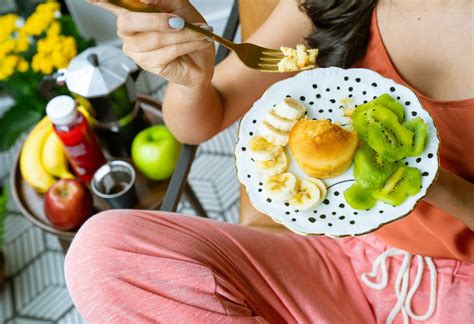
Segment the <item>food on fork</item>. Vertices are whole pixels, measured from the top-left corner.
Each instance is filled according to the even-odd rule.
[[[273,159],[279,155],[283,151],[282,147],[269,142],[261,136],[253,136],[249,142],[248,147],[249,147],[250,155],[255,161],[268,161]]]
[[[268,177],[285,172],[287,171],[288,167],[288,160],[286,155],[284,151],[282,151],[278,156],[271,160],[267,161],[255,161],[256,167],[264,177]]]
[[[289,140],[289,147],[296,161],[306,174],[316,178],[330,178],[338,176],[347,170],[352,163],[353,157],[358,145],[358,141],[357,134],[332,123],[328,120],[313,120],[303,119],[296,123],[290,133]]]
[[[281,50],[285,56],[278,64],[278,70],[281,72],[292,72],[315,67],[316,63],[316,59],[318,54],[318,49],[306,49],[305,45],[301,44],[297,44],[296,49],[281,46]]]
[[[298,182],[297,189],[296,193],[288,200],[289,204],[299,210],[308,210],[312,208],[320,202],[321,192],[318,186],[314,182],[307,180],[302,180]]]
[[[286,172],[272,176],[266,179],[263,184],[263,187],[267,195],[272,199],[276,201],[287,201],[292,195],[296,193],[297,184],[297,180],[295,176],[290,172]]]
[[[286,97],[281,103],[276,105],[274,109],[275,113],[283,118],[291,120],[297,120],[303,117],[307,110],[305,106],[300,102],[292,98]]]

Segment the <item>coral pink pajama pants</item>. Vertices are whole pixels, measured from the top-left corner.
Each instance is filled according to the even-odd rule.
[[[112,323],[254,323],[368,323],[385,322],[398,299],[393,288],[404,258],[400,254],[388,259],[388,282],[386,289],[374,290],[360,281],[361,274],[372,270],[372,263],[383,252],[391,248],[371,235],[356,238],[334,239],[323,237],[304,237],[293,233],[267,234],[239,226],[198,218],[168,213],[137,211],[110,211],[93,216],[80,230],[67,254],[65,268],[67,284],[74,302],[82,316],[89,322]],[[452,260],[435,259],[436,275],[436,297],[434,314],[426,321],[430,323],[474,323],[474,265]],[[420,285],[410,303],[414,313],[425,314],[429,304],[430,280],[429,270],[425,267]],[[410,265],[410,283],[413,283],[418,264],[415,257]],[[402,311],[395,318],[396,323],[403,322]]]

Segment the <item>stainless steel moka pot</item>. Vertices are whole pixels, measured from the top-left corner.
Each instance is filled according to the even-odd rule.
[[[110,45],[88,48],[72,60],[67,69],[60,70],[52,76],[45,77],[40,87],[43,93],[48,97],[55,96],[51,89],[58,85],[65,85],[71,93],[87,100],[93,108],[93,116],[95,120],[95,129],[105,151],[112,157],[122,157],[130,155],[131,144],[136,134],[149,125],[137,103],[137,97],[135,83],[138,67],[133,61],[123,54],[122,50]]]

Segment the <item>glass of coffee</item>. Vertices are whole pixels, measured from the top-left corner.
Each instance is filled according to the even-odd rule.
[[[117,160],[108,162],[98,169],[94,175],[91,184],[92,190],[95,195],[105,200],[115,209],[122,209],[133,208],[137,201],[137,197],[134,185],[135,183],[136,176],[134,168],[127,162]]]

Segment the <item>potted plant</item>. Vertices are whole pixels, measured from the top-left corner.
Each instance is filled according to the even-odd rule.
[[[5,221],[7,214],[7,208],[8,196],[9,196],[7,187],[0,184],[0,291],[3,290],[6,278],[6,262],[5,257],[3,253],[5,225]]]
[[[14,106],[0,117],[0,151],[8,150],[20,135],[40,120],[45,114],[46,101],[41,95],[38,88],[40,82],[45,75],[50,75],[59,69],[66,68],[71,60],[80,52],[93,45],[93,42],[85,41],[80,35],[70,15],[62,15],[60,9],[60,3],[56,1],[49,1],[38,5],[33,13],[25,19],[15,14],[7,14],[0,17],[0,91],[11,97],[15,102]]]

